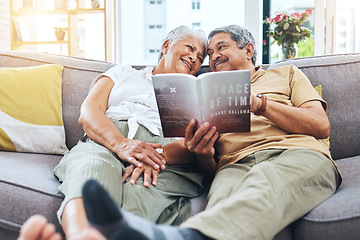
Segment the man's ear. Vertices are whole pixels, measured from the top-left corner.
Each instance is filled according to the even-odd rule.
[[[167,52],[170,46],[170,44],[169,40],[167,40],[163,43],[162,47],[162,51],[163,55],[167,54]]]
[[[252,43],[248,43],[245,47],[246,52],[247,56],[247,59],[250,60],[252,59],[254,52],[254,45]]]

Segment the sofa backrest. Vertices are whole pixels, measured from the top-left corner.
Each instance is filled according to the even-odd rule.
[[[270,68],[274,68],[280,66],[292,64],[298,67],[310,80],[314,87],[318,85],[322,85],[322,95],[324,99],[328,104],[327,114],[331,124],[330,143],[330,150],[333,158],[336,159],[360,155],[360,117],[359,106],[360,100],[358,98],[360,91],[360,53],[355,54],[351,54],[331,55],[316,57],[301,58],[281,61],[271,65]]]
[[[330,150],[334,159],[360,155],[360,120],[360,114],[358,110],[358,102],[357,95],[360,91],[360,54],[344,54],[340,55],[331,55],[315,57],[300,58],[282,61],[270,65],[269,68],[292,64],[300,68],[310,80],[314,87],[321,84],[323,88],[323,97],[328,104],[327,114],[331,124],[331,129],[330,140],[331,146]],[[78,124],[80,106],[87,95],[92,81],[98,75],[115,65],[111,63],[70,57],[39,53],[13,52],[0,53],[0,67],[19,67],[32,66],[50,63],[56,63],[64,66],[62,87],[63,91],[63,115],[66,134],[66,142],[68,147],[72,148],[83,134],[83,131]],[[201,67],[198,74],[210,71],[209,66],[206,65]],[[135,66],[135,68],[141,68],[145,66]]]
[[[80,107],[88,93],[91,82],[97,76],[113,66],[114,64],[105,62],[88,60],[78,58],[54,55],[43,53],[10,52],[9,52],[0,52],[0,67],[22,67],[33,66],[52,63],[59,64],[64,66],[62,84],[62,95],[63,117],[66,136],[66,143],[69,149],[75,145],[84,133],[82,129],[78,124],[78,120],[80,111]]]

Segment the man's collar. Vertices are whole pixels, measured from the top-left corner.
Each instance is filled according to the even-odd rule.
[[[251,83],[255,82],[259,77],[263,76],[265,72],[261,67],[262,66],[259,66],[255,68],[256,72],[251,76]]]

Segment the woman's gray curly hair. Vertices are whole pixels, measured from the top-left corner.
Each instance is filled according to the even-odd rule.
[[[205,50],[203,54],[203,58],[205,58],[207,54],[208,41],[205,32],[201,30],[195,30],[190,28],[186,26],[181,26],[174,29],[168,33],[162,43],[162,46],[168,39],[170,44],[171,44],[185,38],[189,36],[194,36],[199,39],[203,46],[204,46]],[[158,59],[160,61],[163,55],[162,51]]]

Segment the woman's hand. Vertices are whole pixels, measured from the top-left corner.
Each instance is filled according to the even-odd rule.
[[[138,168],[140,168],[145,164],[151,167],[155,170],[165,169],[166,162],[164,157],[156,151],[156,148],[160,148],[161,144],[150,143],[146,143],[142,141],[138,140],[133,140],[124,138],[116,148],[117,149],[116,153],[120,158],[122,160],[130,163]]]
[[[143,172],[144,175],[143,180],[143,186],[145,187],[149,187],[150,181],[152,177],[152,185],[155,187],[158,181],[158,176],[160,169],[156,170],[146,164],[143,164],[140,168],[133,165],[127,166],[125,172],[123,175],[123,184],[130,176],[130,182],[133,186],[134,185]]]

